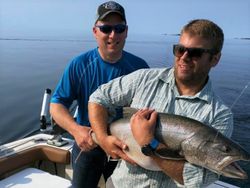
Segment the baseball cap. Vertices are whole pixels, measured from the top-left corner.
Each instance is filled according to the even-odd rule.
[[[98,7],[97,12],[96,23],[99,19],[100,21],[103,20],[108,14],[112,13],[116,13],[120,15],[122,19],[122,20],[126,22],[125,11],[124,9],[120,4],[113,1],[110,1],[106,2],[102,4]]]

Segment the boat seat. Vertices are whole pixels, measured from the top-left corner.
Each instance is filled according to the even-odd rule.
[[[56,188],[54,187],[63,188],[67,188],[71,187],[71,181],[63,178],[35,168],[27,168],[6,178],[0,181],[0,187],[23,188]]]

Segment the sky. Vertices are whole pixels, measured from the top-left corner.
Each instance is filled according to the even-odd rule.
[[[209,19],[219,25],[223,30],[226,38],[233,38],[250,37],[250,0],[171,0],[116,0],[125,8],[129,31],[129,35],[150,35],[175,34],[179,33],[182,27],[192,19],[202,18]],[[0,0],[0,38],[13,37],[37,38],[44,37],[69,37],[92,36],[92,27],[95,20],[96,10],[99,4],[106,2],[102,0]]]

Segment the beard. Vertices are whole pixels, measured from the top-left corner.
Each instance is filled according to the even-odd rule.
[[[198,86],[203,85],[207,82],[208,78],[208,75],[209,71],[205,71],[205,70],[196,72],[190,69],[183,69],[179,67],[176,67],[179,65],[175,66],[174,71],[175,78],[178,82],[183,84],[187,86],[192,86],[192,87],[197,85]]]

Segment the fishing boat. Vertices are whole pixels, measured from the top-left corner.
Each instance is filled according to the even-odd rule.
[[[71,150],[74,142],[72,139],[63,137],[60,131],[54,131],[56,126],[52,127],[46,125],[54,125],[52,120],[49,124],[47,120],[50,96],[51,91],[46,88],[44,95],[42,106],[40,122],[41,124],[41,130],[35,134],[0,146],[0,188],[35,188],[44,187],[48,188],[57,186],[59,188],[66,188],[71,187],[72,172],[71,159]],[[221,181],[217,181],[207,188],[237,188],[237,187]],[[106,186],[102,178],[98,185],[100,188],[104,188]]]
[[[56,186],[60,188],[66,188],[71,187],[72,171],[71,160],[71,149],[73,144],[73,140],[66,138],[55,138],[55,135],[46,134],[42,133],[38,133],[38,134],[2,145],[0,147],[0,187],[3,188],[32,188],[36,187],[37,188],[42,187],[51,188]],[[237,187],[224,182],[218,181],[213,184],[207,187],[210,188],[237,188]],[[102,179],[99,184],[100,188],[104,188],[105,186]]]

